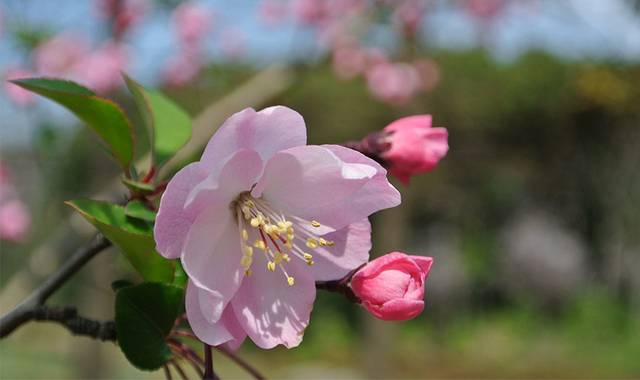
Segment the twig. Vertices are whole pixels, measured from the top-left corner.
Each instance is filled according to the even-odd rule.
[[[173,380],[170,370],[167,364],[164,364],[163,367],[165,378],[167,380]]]
[[[34,307],[33,320],[38,321],[47,321],[56,322],[67,328],[72,334],[77,335],[85,336],[104,341],[116,341],[116,330],[114,321],[107,321],[101,322],[86,318],[79,315],[74,307],[50,307],[42,305]]]
[[[217,380],[219,379],[215,373],[213,367],[213,360],[211,346],[205,343],[204,344],[205,369],[204,377],[203,375],[203,380]]]
[[[30,320],[34,319],[36,310],[40,306],[72,276],[97,254],[112,245],[103,235],[97,234],[88,246],[79,248],[69,259],[65,261],[58,271],[53,274],[48,278],[22,302],[0,319],[0,339],[5,337],[11,333],[17,328]]]
[[[254,378],[258,380],[262,380],[266,379],[263,375],[243,359],[235,354],[234,352],[227,349],[221,346],[215,346],[215,348],[237,364],[239,366],[251,374]]]

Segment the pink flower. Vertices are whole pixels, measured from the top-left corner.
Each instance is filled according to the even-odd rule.
[[[184,2],[174,9],[172,16],[173,22],[177,32],[180,42],[184,45],[198,45],[203,37],[211,30],[213,14],[210,10],[199,5],[189,2]]]
[[[269,26],[273,26],[283,21],[287,15],[288,11],[287,7],[287,3],[281,0],[261,0],[258,6],[258,14],[259,18],[264,24]]]
[[[33,52],[36,71],[41,75],[70,77],[72,75],[74,66],[89,53],[89,48],[87,43],[83,40],[67,34],[60,34],[38,45]]]
[[[10,69],[5,72],[4,77],[4,84],[5,90],[9,98],[15,103],[20,106],[26,106],[34,103],[35,97],[33,93],[22,88],[7,81],[15,79],[29,78],[35,76],[30,72],[25,70],[19,69]]]
[[[330,15],[330,6],[328,0],[295,0],[292,4],[293,8],[293,12],[298,22],[314,26],[320,25],[326,22]]]
[[[138,24],[150,6],[148,0],[99,0],[97,4],[98,11],[103,19],[109,19],[113,20],[114,34],[118,39],[131,28],[137,24]]]
[[[89,87],[99,93],[107,93],[116,89],[122,84],[121,79],[121,72],[125,71],[127,64],[127,53],[124,46],[115,42],[106,42],[106,43],[98,49],[84,56],[72,69],[75,78]]]
[[[233,115],[222,125],[209,142],[200,161],[186,166],[173,177],[162,197],[154,231],[158,251],[167,259],[180,258],[190,280],[187,289],[186,310],[193,331],[202,340],[212,345],[227,343],[232,347],[238,346],[247,334],[261,348],[271,348],[279,344],[294,348],[301,342],[315,298],[315,281],[339,279],[366,261],[370,247],[370,227],[367,217],[373,212],[400,204],[400,194],[387,180],[385,171],[378,163],[353,150],[336,145],[306,146],[306,128],[302,115],[282,105],[258,111],[248,108]]]
[[[448,151],[448,131],[444,128],[432,128],[432,115],[419,115],[402,118],[395,121],[384,128],[383,141],[388,144],[388,149],[380,154],[389,166],[389,171],[403,183],[407,184],[411,176],[432,170]]]
[[[373,96],[385,102],[396,105],[404,104],[413,98],[419,88],[420,82],[420,78],[418,72],[413,66],[403,63],[390,63],[385,62],[374,65],[367,71],[366,75],[368,88]]]
[[[417,0],[406,0],[397,6],[393,14],[394,20],[401,28],[405,36],[409,36],[410,37],[415,35],[424,16],[424,3]]]
[[[29,230],[31,221],[29,215],[24,206],[20,201],[14,199],[0,205],[0,239],[16,242],[19,242],[23,240]]]
[[[389,321],[399,321],[411,319],[420,314],[424,308],[424,285],[433,261],[432,257],[416,256],[411,256],[398,252],[392,252],[370,262],[352,276],[351,287],[366,309],[377,318]]]

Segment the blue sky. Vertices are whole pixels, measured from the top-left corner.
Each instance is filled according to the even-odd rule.
[[[640,62],[640,15],[632,10],[629,0],[515,0],[484,34],[479,33],[479,23],[454,7],[446,0],[425,0],[431,6],[421,35],[433,46],[451,49],[463,49],[476,46],[482,41],[499,61],[509,62],[530,49],[544,49],[559,56],[574,60],[595,59],[614,59],[629,62]],[[210,7],[215,13],[215,30],[206,46],[207,53],[213,61],[222,59],[219,41],[223,30],[231,28],[240,31],[245,36],[246,60],[258,66],[302,56],[317,56],[322,53],[312,47],[313,32],[288,21],[276,27],[267,27],[260,22],[255,11],[257,0],[203,0],[198,2]],[[54,31],[71,30],[98,42],[105,32],[96,18],[93,1],[67,0],[2,0],[0,11],[5,25],[18,22],[44,26]],[[131,74],[146,84],[151,84],[160,70],[162,62],[177,51],[174,38],[170,30],[168,10],[156,9],[129,36],[127,40],[133,51]],[[0,138],[5,146],[28,138],[34,116],[23,115],[0,92]],[[18,65],[25,59],[24,54],[3,30],[0,35],[0,73],[7,67]],[[42,113],[49,117],[66,119],[67,115],[43,103]],[[379,34],[379,41],[390,43],[392,39],[383,29]]]

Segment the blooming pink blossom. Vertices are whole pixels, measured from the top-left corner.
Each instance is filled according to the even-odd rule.
[[[490,20],[497,16],[503,9],[506,5],[505,0],[468,0],[465,4],[467,9],[470,14],[478,18],[486,20]]]
[[[330,15],[331,8],[328,0],[294,0],[292,4],[293,8],[293,13],[295,16],[297,21],[304,24],[315,26],[321,25],[327,21]]]
[[[177,32],[180,42],[184,45],[199,45],[202,39],[211,29],[212,25],[213,13],[209,9],[191,2],[184,2],[174,9],[172,16],[173,22]]]
[[[42,43],[36,47],[33,53],[34,62],[36,70],[40,75],[69,77],[72,76],[74,67],[89,53],[89,46],[83,39],[67,34],[60,34]]]
[[[366,75],[368,88],[373,96],[385,102],[398,105],[404,104],[414,97],[420,85],[420,77],[416,69],[411,65],[404,63],[389,63],[385,62],[375,65],[367,71]]]
[[[257,112],[249,108],[232,115],[220,128],[209,142],[200,161],[186,166],[173,177],[162,197],[154,231],[157,249],[166,258],[180,258],[189,279],[186,301],[187,316],[196,335],[202,340],[212,345],[228,344],[235,348],[247,335],[261,348],[270,348],[280,344],[293,348],[301,342],[315,298],[315,280],[337,280],[367,261],[370,248],[370,225],[367,218],[373,212],[400,204],[400,195],[387,179],[385,170],[376,162],[353,150],[336,145],[306,146],[306,127],[301,114],[282,106],[274,106]]]
[[[4,74],[4,87],[6,92],[8,96],[12,101],[18,105],[22,106],[26,106],[34,103],[35,97],[33,93],[22,88],[16,85],[9,82],[10,80],[17,79],[33,77],[32,73],[26,70],[20,69],[8,69]]]
[[[81,60],[76,63],[72,69],[74,79],[76,79],[99,93],[106,93],[117,89],[122,83],[121,76],[121,72],[125,71],[127,64],[127,53],[125,47],[117,42],[109,41],[96,50],[84,56]]]
[[[390,148],[381,154],[382,158],[386,161],[392,174],[404,183],[408,183],[411,176],[432,170],[448,151],[448,131],[444,128],[432,128],[432,115],[418,115],[402,118],[395,121],[383,129],[385,134],[383,138]]]
[[[420,314],[424,308],[424,285],[433,261],[432,257],[416,256],[411,256],[398,252],[392,252],[370,262],[353,275],[351,282],[351,287],[355,295],[361,300],[362,304],[371,314],[380,319],[390,321],[399,321],[411,319]]]
[[[409,36],[410,37],[415,35],[424,16],[424,2],[417,0],[405,0],[396,7],[393,16],[395,21],[401,28],[405,36]]]

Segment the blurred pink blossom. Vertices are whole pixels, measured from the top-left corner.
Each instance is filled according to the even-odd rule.
[[[420,90],[427,92],[433,90],[440,80],[440,70],[438,64],[434,61],[430,59],[425,58],[419,59],[412,63],[414,67],[417,71],[420,79]]]
[[[327,21],[330,15],[330,5],[328,0],[293,0],[292,5],[293,13],[296,19],[300,23],[315,26],[321,25]]]
[[[185,53],[182,53],[169,59],[162,73],[163,81],[166,85],[173,87],[179,87],[187,84],[197,77],[202,67],[201,61],[197,56],[193,56]]]
[[[221,49],[224,56],[232,60],[240,58],[244,54],[246,50],[246,36],[242,30],[235,28],[228,28],[222,32],[221,41]]]
[[[73,75],[79,81],[99,93],[105,93],[117,89],[121,84],[121,72],[125,71],[127,64],[127,53],[125,47],[121,44],[111,41],[107,41],[104,45],[82,58],[73,68]]]
[[[184,45],[199,45],[203,37],[210,31],[212,26],[213,12],[205,7],[196,4],[192,2],[184,2],[174,9],[172,16],[172,22],[177,32],[180,43]]]
[[[4,163],[0,161],[0,239],[10,241],[19,242],[24,239],[30,228],[31,220],[25,206],[17,197],[17,192],[11,180],[9,170]]]
[[[37,46],[33,52],[33,58],[36,71],[41,75],[70,77],[73,72],[73,67],[84,58],[89,52],[89,47],[86,41],[81,38],[78,38],[69,34],[59,34],[44,42]]]
[[[33,93],[9,82],[9,80],[33,77],[34,75],[29,71],[17,68],[5,70],[3,81],[4,79],[4,85],[5,91],[10,99],[16,104],[20,106],[25,106],[33,104],[35,100],[35,97]]]
[[[367,62],[367,55],[365,51],[359,47],[345,47],[336,49],[333,53],[332,60],[332,67],[336,74],[341,78],[346,79],[350,79],[364,72]]]
[[[138,24],[148,10],[150,5],[148,0],[98,0],[97,5],[97,9],[101,18],[113,20],[114,34],[117,40],[131,28]]]
[[[367,70],[366,77],[369,90],[373,96],[383,101],[391,104],[400,105],[405,103],[412,99],[418,90],[420,83],[420,77],[416,69],[411,65],[404,63],[380,63]]]
[[[424,2],[416,0],[405,0],[398,5],[397,4],[393,14],[394,21],[400,26],[405,36],[414,36],[416,33],[424,16]]]
[[[25,238],[30,228],[31,220],[27,211],[23,204],[17,200],[12,200],[6,203],[0,204],[0,239],[15,242],[20,242]]]
[[[262,23],[269,26],[273,26],[283,21],[287,17],[288,13],[287,2],[280,0],[262,0],[258,6],[258,16]]]
[[[486,20],[490,20],[497,16],[502,10],[506,4],[504,0],[469,0],[465,2],[467,11],[473,16],[482,19]]]

